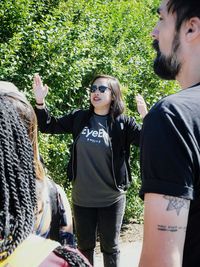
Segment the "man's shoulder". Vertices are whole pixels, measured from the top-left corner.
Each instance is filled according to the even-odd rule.
[[[149,114],[162,115],[166,114],[170,114],[176,111],[181,108],[181,107],[185,101],[183,98],[181,93],[175,93],[168,96],[164,97],[157,102],[151,109],[149,113]]]

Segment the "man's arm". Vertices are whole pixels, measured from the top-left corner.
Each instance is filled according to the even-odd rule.
[[[189,210],[190,202],[189,200],[160,194],[146,193],[144,201],[144,235],[142,251],[140,260],[139,267],[182,267],[183,252],[186,230]]]

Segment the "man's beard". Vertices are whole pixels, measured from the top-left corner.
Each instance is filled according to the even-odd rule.
[[[181,63],[178,61],[177,56],[177,52],[180,46],[179,37],[179,36],[177,33],[176,36],[174,38],[172,45],[172,51],[171,55],[167,56],[163,55],[159,47],[159,42],[156,40],[153,41],[153,47],[156,51],[157,53],[157,57],[155,58],[153,68],[154,66],[154,72],[161,78],[167,80],[175,80],[179,72],[181,67]]]

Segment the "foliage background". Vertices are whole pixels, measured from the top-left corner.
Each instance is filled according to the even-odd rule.
[[[163,96],[173,92],[174,84],[162,81],[153,75],[152,64],[154,54],[151,44],[152,40],[150,34],[157,19],[156,11],[159,0],[52,0],[0,0],[0,52],[1,56],[0,65],[0,79],[14,82],[19,88],[25,92],[29,100],[34,104],[32,89],[32,78],[34,73],[40,73],[44,82],[49,85],[50,90],[47,100],[47,105],[54,115],[59,116],[75,108],[88,106],[88,93],[87,88],[94,75],[98,73],[103,73],[115,76],[120,80],[127,109],[127,114],[134,116],[141,122],[136,110],[135,95],[140,92],[146,100],[149,108],[159,99]],[[40,149],[53,179],[64,186],[69,196],[71,191],[66,178],[66,165],[69,154],[68,148],[72,137],[63,135],[55,136],[42,134],[40,138]],[[139,150],[132,148],[132,172],[134,179],[132,185],[127,194],[127,205],[125,217],[126,222],[132,219],[138,222],[142,222],[142,202],[138,196],[140,184],[139,161]]]

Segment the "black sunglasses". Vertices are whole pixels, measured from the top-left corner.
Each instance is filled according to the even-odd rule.
[[[90,92],[93,93],[97,91],[97,89],[102,93],[103,93],[107,90],[105,89],[109,89],[112,90],[108,87],[103,85],[98,86],[96,85],[92,85],[90,88]]]

